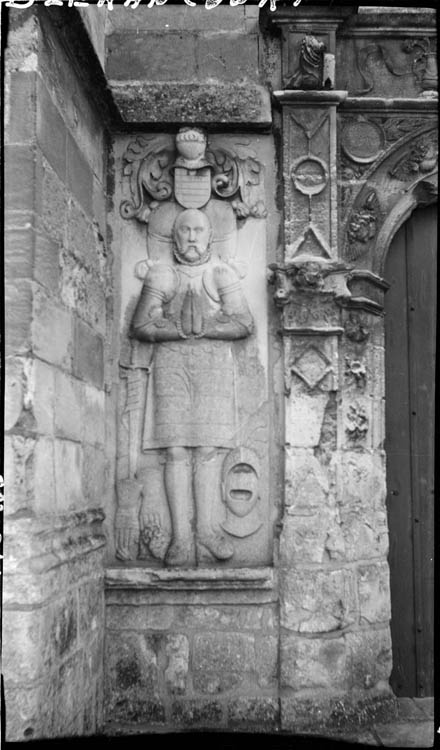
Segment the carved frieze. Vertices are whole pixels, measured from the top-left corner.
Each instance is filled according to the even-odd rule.
[[[140,136],[128,145],[123,157],[132,198],[122,200],[120,210],[123,219],[135,219],[147,225],[147,256],[134,265],[135,276],[143,282],[140,294],[130,310],[131,363],[121,367],[121,385],[126,395],[121,414],[115,528],[115,556],[123,562],[136,559],[163,562],[166,566],[182,568],[238,561],[252,562],[249,550],[267,547],[259,532],[267,536],[267,481],[257,449],[260,438],[254,418],[247,417],[249,396],[242,396],[244,387],[258,398],[258,410],[253,403],[253,413],[261,423],[266,406],[261,391],[264,385],[261,365],[253,364],[254,385],[244,377],[240,357],[244,350],[249,360],[256,357],[256,328],[244,284],[247,268],[238,239],[240,227],[248,217],[261,218],[266,214],[261,191],[262,168],[243,138],[236,146],[219,138],[209,146],[205,134],[197,128],[182,128],[176,136]]]
[[[428,36],[419,38],[369,43],[364,45],[358,49],[356,57],[357,68],[363,84],[361,88],[352,92],[356,96],[363,96],[376,91],[381,69],[396,77],[412,78],[414,84],[420,92],[434,91],[438,86],[435,40]]]

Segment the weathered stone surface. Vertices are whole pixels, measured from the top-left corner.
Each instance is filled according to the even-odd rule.
[[[127,30],[146,29],[167,31],[175,29],[181,31],[206,31],[211,30],[218,31],[221,27],[224,31],[244,28],[245,13],[250,8],[237,6],[231,7],[223,4],[208,10],[202,6],[183,6],[178,9],[169,5],[148,7],[141,5],[136,8],[132,7],[129,12],[115,5],[112,12],[108,14],[108,34],[116,30],[122,31]]]
[[[177,726],[190,727],[221,727],[225,725],[225,721],[223,717],[224,711],[224,707],[220,702],[214,701],[203,701],[199,699],[197,700],[175,700],[172,705],[171,712],[171,719],[173,724]]]
[[[327,473],[311,451],[299,450],[287,445],[286,450],[286,503],[289,515],[296,516],[312,516],[321,511],[326,502],[329,488]]]
[[[358,571],[358,588],[360,619],[360,623],[372,623],[388,621],[391,615],[390,606],[389,571],[388,563],[384,562],[368,566],[359,566]]]
[[[42,174],[41,193],[37,198],[37,208],[40,219],[38,228],[49,235],[54,241],[61,243],[65,242],[67,227],[67,214],[68,198],[66,189],[64,183],[60,180],[55,172],[43,158],[42,163]]]
[[[243,681],[245,675],[254,669],[254,640],[252,636],[234,633],[222,633],[218,632],[195,635],[193,643],[193,683],[194,689],[200,692],[213,694],[223,692],[237,685]]]
[[[308,562],[322,563],[327,559],[345,559],[345,549],[337,515],[334,509],[324,508],[314,515],[304,515],[296,514],[292,517],[289,511],[283,519],[283,526],[280,541],[280,565],[285,566]],[[306,505],[302,511],[306,512]]]
[[[29,487],[32,489],[33,505],[36,512],[51,513],[55,513],[57,509],[56,492],[55,486],[56,482],[55,467],[54,441],[49,438],[41,437],[36,441],[33,460],[34,471],[33,484]]]
[[[386,510],[372,510],[364,513],[362,517],[355,510],[346,512],[342,507],[340,511],[341,527],[341,531],[344,537],[346,560],[355,560],[381,557],[385,559],[388,551],[388,530]]]
[[[36,97],[37,107],[36,130],[37,140],[44,155],[61,180],[65,181],[66,173],[66,146],[67,130],[64,122],[48,91],[48,90],[40,75],[38,75]]]
[[[216,34],[212,33],[208,35],[199,37],[195,52],[196,52],[197,66],[199,78],[216,79],[223,81],[231,81],[242,80],[258,81],[258,47],[256,38],[252,35],[233,32],[226,34],[220,32]]]
[[[165,653],[167,660],[167,664],[164,672],[165,682],[170,693],[175,694],[184,694],[186,690],[188,676],[189,662],[189,647],[188,638],[182,634],[171,634],[167,636],[165,643]]]
[[[102,388],[104,367],[103,360],[103,341],[102,336],[95,332],[86,324],[77,318],[74,320],[74,342],[73,373],[78,377],[92,384],[98,388]]]
[[[5,356],[29,353],[31,339],[30,330],[32,314],[33,294],[32,284],[29,281],[6,281],[5,286],[5,309],[7,312],[5,338]]]
[[[159,694],[159,687],[158,658],[157,653],[159,642],[154,637],[148,638],[140,634],[119,632],[115,638],[115,631],[107,631],[106,640],[106,662],[107,696],[108,714],[114,721],[163,721],[163,707],[160,711]]]
[[[303,633],[315,633],[338,630],[346,627],[354,622],[357,616],[356,611],[355,589],[352,572],[348,570],[325,570],[320,571],[303,569],[294,571],[288,571],[283,578],[281,612],[281,622],[284,627]]]
[[[55,419],[55,428],[57,436],[74,440],[79,440],[81,436],[81,414],[82,394],[83,384],[73,377],[58,370],[55,374],[55,382],[54,386],[55,396],[55,407],[54,411]]]
[[[13,210],[27,210],[32,211],[34,208],[34,195],[33,188],[35,173],[35,157],[32,147],[27,145],[10,145],[5,147],[4,157],[5,169],[5,184],[9,185],[5,197],[5,208]]]
[[[268,732],[274,731],[277,725],[279,717],[279,708],[277,699],[270,697],[257,697],[255,698],[239,698],[230,702],[228,706],[228,728],[240,729],[244,731],[249,730],[253,731],[257,730]]]
[[[82,207],[87,214],[91,216],[92,210],[93,175],[92,170],[78,145],[73,137],[67,132],[66,143],[66,184],[68,189]]]
[[[394,696],[390,696],[388,689],[365,698],[357,699],[355,694],[351,697],[330,697],[302,698],[287,696],[281,696],[281,726],[282,730],[291,732],[324,735],[327,730],[342,729],[348,731],[371,725],[376,722],[392,720],[396,716],[397,702]]]
[[[95,239],[92,224],[89,218],[78,204],[74,200],[70,200],[68,207],[67,238],[66,249],[79,261],[88,269],[99,270],[98,257],[95,251]]]
[[[150,29],[131,31],[125,30],[121,32],[115,32],[107,38],[106,61],[106,71],[109,79],[120,81],[141,80],[148,68],[148,81],[161,81],[192,80],[196,75],[196,38],[189,34],[184,35],[172,33],[156,33]],[[184,58],[185,65],[180,64]]]
[[[383,724],[375,725],[375,731],[379,739],[382,746],[389,747],[422,748],[432,748],[435,744],[435,724],[431,721],[427,721],[416,725],[409,723],[394,723],[391,725]]]
[[[72,352],[72,323],[70,313],[60,306],[55,304],[40,290],[36,290],[34,296],[32,330],[33,349],[35,354],[40,358],[68,370],[70,369]]]
[[[79,633],[80,637],[86,637],[89,633],[90,637],[94,633],[102,637],[101,625],[104,619],[104,598],[103,579],[101,576],[93,581],[93,579],[81,585],[78,592],[79,618]]]
[[[281,653],[280,657],[281,671],[281,686],[295,689],[296,691],[304,689],[325,689],[332,690],[342,689],[347,686],[347,670],[346,647],[343,637],[327,639],[317,639],[303,638],[292,635],[287,635],[281,638]]]
[[[391,637],[388,627],[380,630],[346,633],[345,638],[348,654],[350,683],[353,688],[369,689],[380,683],[387,684],[391,673],[392,665]]]
[[[230,607],[226,606],[218,607],[208,605],[199,607],[189,606],[182,606],[176,607],[175,614],[176,622],[181,627],[198,629],[205,628],[209,629],[256,630],[269,629],[274,627],[274,615],[271,609],[253,605]]]
[[[57,509],[62,512],[69,510],[77,509],[83,506],[84,502],[81,479],[82,474],[83,451],[80,444],[67,440],[56,439],[54,445],[55,477],[56,497]]]
[[[88,443],[102,446],[105,442],[105,393],[92,385],[86,384],[84,386],[81,418],[82,416],[83,440]]]
[[[83,453],[82,474],[82,488],[88,507],[94,507],[103,505],[103,497],[105,493],[106,484],[107,480],[106,475],[108,464],[103,448],[87,445],[87,450]]]
[[[49,630],[47,623],[48,610],[44,608],[36,608],[29,611],[14,609],[5,609],[3,611],[3,671],[6,679],[9,683],[20,684],[28,684],[33,680],[38,679],[43,669],[47,669],[50,661],[50,654],[48,638]]]
[[[286,402],[286,442],[290,447],[311,448],[318,447],[321,433],[325,410],[328,400],[328,394],[318,393],[310,395],[302,389],[298,391],[292,387],[291,395]]]
[[[224,84],[218,82],[205,84],[151,83],[121,83],[111,82],[112,93],[119,108],[124,121],[139,123],[172,122],[176,123],[237,124],[258,127],[265,127],[271,124],[271,113],[270,102],[267,90],[255,84],[243,85],[238,83]]]
[[[60,291],[61,299],[67,307],[73,310],[90,325],[101,333],[105,332],[106,313],[105,296],[105,287],[102,278],[97,273],[89,271],[86,266],[79,262],[67,252],[63,252],[61,256]],[[94,244],[90,249],[90,256],[96,252]]]
[[[255,639],[255,667],[256,679],[259,686],[264,688],[275,686],[278,674],[278,637],[265,634],[265,635]]]
[[[26,438],[20,435],[6,435],[4,443],[4,477],[7,501],[5,504],[5,516],[12,515],[29,506],[30,499],[28,491],[32,469],[33,452],[35,443],[34,438]]]
[[[368,514],[371,509],[384,509],[386,492],[384,462],[384,457],[380,454],[353,452],[342,452],[340,461],[337,467],[337,472],[340,489],[340,504],[343,511],[357,513],[362,517]]]
[[[5,142],[13,144],[26,143],[30,142],[33,138],[35,133],[35,92],[36,74],[32,71],[11,71],[9,83],[10,88],[9,91],[10,101],[13,101],[13,106],[9,108],[9,117],[5,124]]]
[[[78,602],[76,596],[71,594],[53,605],[51,616],[50,636],[51,642],[51,650],[56,657],[65,657],[68,653],[73,651],[77,643],[78,635]]]
[[[129,606],[111,606],[107,605],[106,613],[107,623],[107,627],[112,630],[126,629],[133,630],[165,630],[169,628],[173,621],[174,609],[171,605],[153,606],[149,605]]]

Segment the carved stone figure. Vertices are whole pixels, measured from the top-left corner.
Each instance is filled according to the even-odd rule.
[[[172,526],[172,539],[166,555],[167,565],[182,566],[190,564],[193,558],[193,532],[191,526],[194,502],[196,514],[196,543],[198,552],[208,551],[215,559],[226,560],[232,556],[233,549],[223,536],[211,527],[211,509],[212,485],[218,482],[214,465],[217,448],[234,448],[235,420],[234,389],[234,363],[229,341],[249,336],[253,326],[253,320],[241,288],[238,274],[231,265],[211,258],[212,231],[208,217],[201,210],[190,208],[179,213],[174,224],[175,265],[156,263],[150,269],[145,278],[141,295],[132,322],[132,334],[138,341],[157,342],[148,398],[150,409],[146,421],[143,449],[166,449],[165,486]]]
[[[251,546],[259,557],[258,541],[248,541],[263,528],[260,512],[265,484],[264,460],[252,450],[257,444],[249,394],[249,374],[244,371],[244,362],[259,350],[257,336],[248,343],[234,344],[251,336],[254,323],[242,286],[252,248],[238,240],[246,218],[262,218],[266,215],[261,180],[262,167],[246,141],[217,136],[209,146],[205,133],[198,128],[184,127],[174,136],[167,134],[140,135],[130,142],[124,154],[124,175],[129,178],[131,197],[120,202],[121,217],[146,225],[147,255],[134,265],[135,276],[143,281],[141,293],[128,314],[121,355],[121,396],[118,441],[117,506],[115,518],[115,555],[122,562],[155,559],[169,566],[187,567],[234,558],[234,563],[248,563]],[[264,386],[263,371],[257,370],[252,386],[257,393]],[[235,459],[229,467],[227,456]]]
[[[302,39],[299,57],[299,65],[298,69],[287,84],[286,88],[309,90],[322,88],[323,72],[323,61],[325,49],[325,44],[309,33]]]

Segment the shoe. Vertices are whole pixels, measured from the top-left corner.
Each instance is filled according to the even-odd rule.
[[[199,537],[198,536],[197,543],[198,556],[202,556],[206,549],[212,556],[218,560],[228,560],[233,556],[234,550],[232,546],[222,535],[213,532]]]
[[[191,548],[187,546],[187,545],[177,541],[172,541],[165,556],[165,565],[172,567],[193,567],[194,563]]]

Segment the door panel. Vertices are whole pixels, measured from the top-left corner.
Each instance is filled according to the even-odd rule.
[[[433,513],[434,497],[433,482],[435,317],[436,299],[436,205],[416,210],[396,235],[390,248],[385,269],[385,278],[391,285],[386,297],[386,430],[388,506],[390,537],[389,557],[391,577],[393,668],[391,684],[396,694],[403,696],[424,696],[433,694]]]

